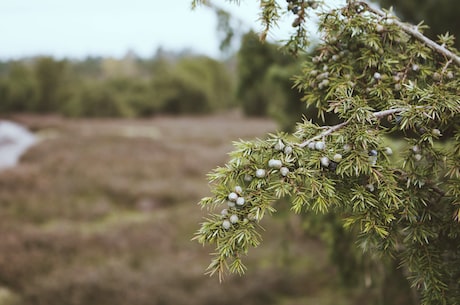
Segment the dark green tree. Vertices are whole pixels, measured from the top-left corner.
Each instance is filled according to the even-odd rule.
[[[78,90],[63,103],[61,105],[59,111],[63,114],[70,117],[131,117],[135,115],[134,110],[124,99],[125,90],[121,90],[117,91],[114,84],[110,83],[113,81],[101,82],[95,82],[87,81],[79,83]]]
[[[40,113],[46,113],[55,112],[59,110],[70,96],[69,85],[70,85],[69,70],[69,66],[67,60],[56,60],[50,57],[42,57],[37,59],[35,64],[34,69],[38,90],[38,96],[35,104],[32,108],[32,110]]]
[[[9,65],[7,74],[3,77],[0,78],[0,112],[25,112],[30,111],[37,101],[38,95],[38,85],[31,68],[20,62],[13,62]]]
[[[322,124],[326,123],[331,124],[338,122],[336,114],[327,114],[320,117],[317,110],[314,106],[306,107],[300,101],[304,94],[299,90],[293,90],[294,84],[293,76],[301,71],[301,62],[305,59],[306,55],[295,57],[289,55],[281,50],[281,45],[267,42],[261,41],[259,35],[252,31],[242,37],[241,48],[237,54],[238,62],[238,66],[237,73],[238,77],[237,98],[245,114],[251,116],[269,116],[275,119],[283,131],[293,131],[295,125],[303,116],[315,122]]]
[[[192,113],[207,113],[221,109],[226,109],[233,105],[233,86],[232,79],[227,68],[221,63],[213,59],[202,56],[195,56],[180,59],[176,62],[164,62],[158,66],[152,77],[152,88],[156,105],[160,112],[164,112],[177,114]]]
[[[266,116],[268,112],[270,98],[268,96],[266,87],[263,82],[270,67],[277,62],[276,57],[280,55],[276,50],[276,46],[269,43],[264,43],[260,41],[259,37],[256,33],[251,31],[243,36],[240,48],[237,55],[238,62],[237,67],[238,82],[237,89],[237,97],[242,107],[245,114],[251,116]]]
[[[281,129],[285,131],[293,131],[295,128],[295,122],[300,121],[303,115],[317,119],[317,116],[306,109],[304,105],[300,102],[302,97],[302,92],[293,89],[294,83],[292,76],[300,71],[300,66],[297,60],[288,65],[283,65],[275,64],[270,67],[265,76],[263,82],[265,97],[268,102],[268,115],[276,120]]]

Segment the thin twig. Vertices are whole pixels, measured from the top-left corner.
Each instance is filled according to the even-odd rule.
[[[312,142],[323,138],[340,129],[349,124],[350,121],[346,121],[336,125],[328,127],[327,128],[326,130],[319,134],[297,145],[300,147],[303,148],[307,146],[308,144]],[[393,108],[395,109],[391,109],[375,112],[374,111],[373,116],[378,119],[381,118],[385,117],[391,114],[398,113],[403,111],[407,109],[403,108]]]
[[[387,116],[391,114],[397,113],[398,112],[402,112],[408,109],[404,108],[393,108],[395,109],[391,109],[375,112],[372,114],[377,118],[382,118]],[[416,108],[418,108],[417,106]]]
[[[413,26],[402,22],[396,19],[392,19],[396,25],[397,25],[401,28],[407,33],[418,39],[427,45],[427,46],[448,58],[454,61],[456,64],[460,66],[460,57],[455,54],[443,46],[438,44],[425,36],[418,30],[416,26]],[[371,7],[368,3],[364,2],[357,2],[366,7],[368,11],[385,18],[388,18],[388,14],[381,10],[377,8]]]
[[[450,61],[447,61],[443,68],[441,72],[443,74],[446,72],[448,67],[452,61],[452,59],[448,60]]]

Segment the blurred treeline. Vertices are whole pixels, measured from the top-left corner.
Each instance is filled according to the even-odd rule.
[[[56,113],[72,117],[143,117],[161,113],[205,113],[230,107],[234,102],[233,92],[234,88],[234,79],[226,63],[202,56],[190,55],[177,55],[159,51],[152,59],[142,59],[129,52],[123,59],[91,57],[81,60],[55,59],[51,57],[39,57],[2,63],[0,67],[0,112]]]
[[[302,58],[295,59],[280,52],[278,45],[260,42],[256,33],[250,32],[241,38],[241,49],[233,56],[225,60],[218,60],[185,52],[179,53],[166,52],[160,48],[152,58],[140,58],[130,51],[124,58],[119,59],[91,57],[81,60],[57,59],[50,57],[40,57],[4,62],[0,62],[0,113],[55,113],[70,117],[147,117],[159,114],[206,114],[240,107],[247,116],[270,116],[275,118],[284,130],[292,129],[293,123],[297,121],[306,113],[308,118],[316,119],[316,110],[312,108],[307,110],[300,101],[301,95],[297,90],[292,90],[292,76],[300,72]],[[422,0],[409,0],[402,3],[392,0],[380,0],[383,6],[396,5],[395,10],[403,19],[412,22],[419,22],[424,19],[430,27],[428,34],[434,40],[438,34],[448,31],[458,36],[458,15],[460,7],[457,0],[428,1]]]
[[[260,42],[257,34],[250,32],[243,37],[241,49],[235,56],[225,60],[218,60],[204,56],[187,53],[174,53],[158,50],[152,58],[140,58],[130,51],[122,59],[91,57],[81,60],[57,59],[50,57],[37,57],[0,63],[0,113],[20,113],[59,114],[70,117],[147,117],[158,114],[203,114],[226,110],[241,105],[245,113],[252,116],[264,116],[271,113],[281,113],[279,107],[283,108],[282,113],[301,113],[299,99],[291,89],[292,83],[289,78],[293,73],[295,60],[290,56],[282,54],[274,44]],[[295,99],[295,109],[288,108],[285,101]]]

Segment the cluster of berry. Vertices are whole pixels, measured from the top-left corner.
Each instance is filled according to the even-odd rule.
[[[319,5],[320,4],[316,1],[312,0],[304,1],[306,0],[286,0],[286,1],[288,4],[288,11],[290,11],[294,14],[299,14],[300,11],[302,7],[309,7],[313,9],[317,9]]]
[[[227,230],[240,221],[241,208],[246,204],[246,200],[243,194],[243,190],[241,186],[236,186],[233,191],[228,194],[227,199],[227,204],[228,208],[223,209],[221,213],[223,218],[222,227]],[[290,171],[288,167],[284,165],[282,160],[273,158],[267,162],[267,168],[260,168],[256,169],[254,175],[250,175],[248,174],[244,176],[244,182],[251,182],[254,178],[261,179],[266,178],[270,173],[279,172],[284,178],[288,175]],[[278,140],[274,146],[274,150],[282,153],[287,156],[291,155],[293,152],[292,146],[285,144],[282,140]],[[243,222],[246,223],[256,218],[252,215],[247,215],[243,217]]]
[[[438,82],[442,81],[442,80],[444,76],[448,78],[446,79],[452,80],[454,77],[454,75],[452,71],[446,71],[444,74],[444,71],[442,71],[440,72],[442,73],[438,72],[433,73],[433,79]]]
[[[346,69],[329,68],[342,59],[346,62],[346,58],[349,54],[354,53],[365,45],[358,40],[347,44],[341,37],[336,35],[341,32],[340,30],[328,32],[324,38],[326,44],[320,49],[322,53],[312,58],[312,63],[316,65],[316,69],[312,69],[306,82],[312,88],[323,90],[331,88],[330,84],[332,79],[341,78],[347,79],[350,87],[354,88],[358,79],[348,74]],[[382,83],[392,81],[395,93],[403,90],[408,81],[409,72],[420,73],[422,69],[421,65],[414,62],[409,62],[408,66],[404,67],[402,71],[396,71],[392,72],[386,71],[375,71],[371,74],[371,78],[369,84],[377,85]],[[385,50],[384,45],[387,40],[393,40],[397,43],[402,38],[395,32],[397,27],[394,23],[394,18],[390,16],[383,18],[376,17],[375,32],[382,36],[382,42],[367,46],[376,53],[376,58],[385,55]],[[454,79],[454,73],[446,68],[441,71],[433,73],[432,77],[435,81],[442,82],[443,79]],[[372,86],[366,86],[365,91],[369,93],[376,88]],[[299,14],[298,11],[294,6],[291,12]],[[295,1],[288,1],[291,5],[297,5]],[[341,17],[350,18],[342,13]],[[302,5],[306,2],[302,1]],[[426,73],[426,71],[421,72]]]
[[[233,224],[237,224],[240,220],[239,216],[237,214],[235,209],[238,207],[242,207],[246,202],[243,196],[243,190],[241,186],[235,186],[234,191],[229,193],[228,198],[227,204],[229,209],[226,208],[221,211],[221,215],[222,215],[224,219],[221,226],[225,229],[229,229]],[[244,222],[248,222],[248,218],[244,218]],[[234,211],[235,213],[230,214]]]
[[[331,171],[335,171],[338,165],[343,159],[343,155],[340,153],[335,153],[331,158],[328,156],[323,156],[319,159],[321,166],[330,170]],[[325,141],[312,141],[306,146],[310,149],[315,150],[321,150],[319,151],[325,150],[326,146]],[[375,149],[371,149],[368,153],[369,159],[369,164],[374,167],[377,163],[378,151]],[[350,144],[345,144],[343,147],[343,151],[346,153],[351,152],[352,148]],[[387,155],[393,155],[393,150],[389,147],[385,147],[383,152]],[[368,184],[366,187],[370,189],[371,188]],[[373,191],[373,185],[372,188]]]
[[[332,171],[335,171],[339,162],[341,161],[343,157],[340,153],[336,153],[333,157],[332,160],[328,157],[323,155],[320,159],[320,164],[325,168],[327,168]],[[324,141],[312,141],[306,146],[309,148],[313,150],[317,150],[321,151],[326,149],[326,145]]]
[[[297,15],[297,18],[293,21],[292,26],[295,27],[299,27],[302,22],[304,18],[306,8],[317,9],[319,5],[320,4],[316,1],[312,0],[304,1],[306,0],[285,0],[288,4],[287,9],[295,15]]]
[[[276,154],[273,155],[273,158],[269,159],[265,166],[255,169],[254,174],[245,174],[244,181],[249,183],[254,179],[264,179],[273,174],[278,173],[283,177],[289,176],[290,171],[289,167],[293,165],[288,161],[293,159],[293,147],[284,143],[280,138],[272,147]],[[242,187],[238,185],[231,191],[227,194],[227,207],[222,210],[222,226],[226,231],[241,221],[245,223],[256,220],[254,216],[245,213],[243,208],[251,196],[247,194],[244,197],[244,192]],[[349,144],[345,144],[341,153],[330,150],[326,151],[326,143],[323,139],[318,141],[312,141],[307,144],[308,149],[322,152],[319,160],[321,167],[327,169],[332,172],[336,171],[337,167],[343,158],[342,152],[346,154],[352,152],[352,146]],[[369,164],[376,167],[379,152],[375,149],[368,150]],[[392,155],[393,151],[390,147],[386,147],[381,150],[387,155]],[[373,193],[374,186],[370,183],[364,186]],[[414,153],[418,153],[420,149],[413,147]],[[416,154],[415,159],[421,159],[421,154]]]
[[[413,155],[413,156],[416,161],[420,161],[422,158],[421,150],[419,146],[418,145],[414,145],[411,149],[414,154]]]

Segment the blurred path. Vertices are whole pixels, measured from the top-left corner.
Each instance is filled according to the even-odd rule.
[[[21,155],[32,145],[36,142],[35,136],[24,127],[16,123],[8,121],[0,121],[0,170],[11,167],[16,165]]]

